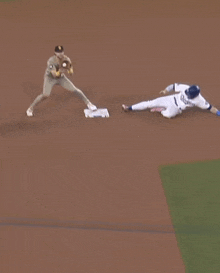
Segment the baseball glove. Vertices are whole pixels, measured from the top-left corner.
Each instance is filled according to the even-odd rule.
[[[62,68],[66,69],[68,73],[72,75],[73,74],[73,70],[72,65],[70,62],[65,60],[66,61],[63,61],[61,65],[62,67]]]

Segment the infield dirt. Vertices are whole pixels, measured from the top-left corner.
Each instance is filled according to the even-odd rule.
[[[219,118],[206,111],[192,109],[171,120],[163,118],[160,114],[147,111],[136,113],[123,113],[120,104],[131,104],[160,96],[158,92],[173,82],[182,82],[200,85],[203,96],[213,105],[220,108],[219,75],[219,53],[220,39],[218,33],[220,4],[215,1],[153,1],[128,0],[108,1],[95,0],[91,1],[45,1],[0,2],[0,22],[2,33],[1,51],[0,134],[1,147],[0,223],[1,227],[0,244],[1,249],[0,272],[80,272],[139,273],[154,272],[180,273],[185,271],[173,229],[158,170],[159,165],[214,159],[219,158]],[[47,59],[53,55],[54,46],[61,43],[73,62],[75,73],[71,79],[76,86],[82,90],[97,107],[107,107],[111,117],[107,119],[86,119],[83,112],[85,105],[74,95],[57,86],[53,90],[51,97],[36,107],[34,118],[26,118],[25,111],[36,96],[42,92],[43,78]]]

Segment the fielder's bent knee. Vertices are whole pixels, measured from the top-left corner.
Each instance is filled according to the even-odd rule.
[[[46,99],[51,95],[48,94],[42,94],[42,99]]]
[[[74,89],[73,91],[77,93],[82,94],[83,92],[79,89]]]

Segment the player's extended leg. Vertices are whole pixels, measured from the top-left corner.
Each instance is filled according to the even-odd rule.
[[[76,93],[81,100],[84,101],[84,102],[90,110],[95,110],[98,108],[90,102],[90,101],[81,90],[74,86],[74,85],[64,74],[64,78],[63,76],[59,81],[60,85],[62,86],[69,91]]]
[[[165,97],[160,97],[153,100],[145,101],[129,106],[129,107],[125,105],[122,105],[123,110],[126,111],[140,111],[149,109],[154,108],[162,108],[162,110],[166,109],[169,105],[170,104],[170,100],[169,96]]]
[[[26,112],[27,116],[31,117],[32,115],[33,117],[33,111],[35,106],[43,100],[49,97],[53,86],[56,82],[54,82],[56,81],[51,79],[46,76],[45,76],[43,88],[43,93],[37,96],[33,102],[27,110]]]

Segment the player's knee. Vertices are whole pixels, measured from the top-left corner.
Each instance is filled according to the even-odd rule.
[[[49,96],[49,94],[42,94],[42,99],[47,99]]]
[[[162,112],[161,113],[162,115],[167,118],[171,119],[173,116],[174,118],[174,116],[170,114],[165,112],[166,113]]]
[[[82,91],[80,89],[76,88],[74,88],[73,91],[74,92],[81,94],[82,94]]]
[[[170,119],[171,119],[171,116],[163,115],[163,117]]]

